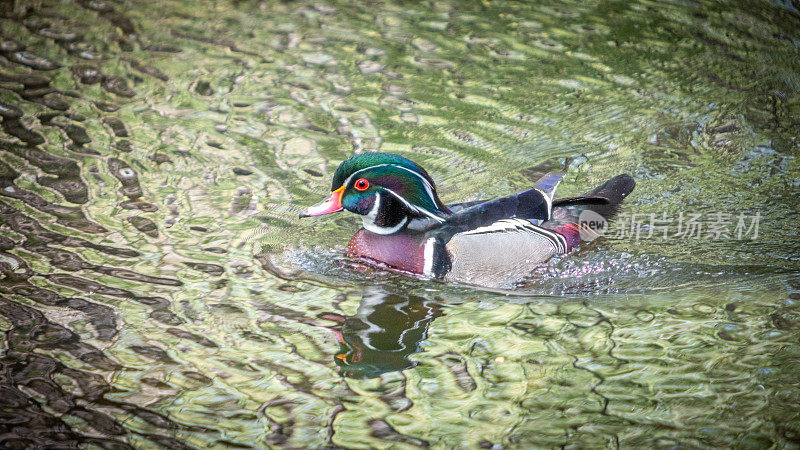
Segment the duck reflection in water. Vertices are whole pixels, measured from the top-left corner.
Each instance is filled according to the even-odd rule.
[[[386,372],[399,371],[413,367],[418,363],[408,360],[411,354],[423,351],[420,344],[427,336],[428,327],[434,319],[443,315],[440,305],[434,301],[412,294],[387,292],[383,287],[369,286],[364,289],[358,309],[353,316],[343,316],[336,314],[323,314],[324,318],[339,323],[331,328],[340,344],[340,350],[334,357],[335,363],[341,367],[341,374],[346,377],[363,379],[378,377]]]

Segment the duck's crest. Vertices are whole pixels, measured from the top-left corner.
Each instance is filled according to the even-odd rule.
[[[342,162],[337,169],[333,177],[331,189],[332,191],[342,186],[352,174],[361,170],[381,165],[393,165],[405,168],[420,174],[427,180],[430,185],[434,185],[433,180],[424,169],[412,161],[399,155],[388,153],[364,153],[355,155]]]

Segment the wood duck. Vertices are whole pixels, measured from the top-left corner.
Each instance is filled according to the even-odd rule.
[[[584,196],[554,199],[554,192],[563,177],[563,173],[549,173],[540,179],[533,188],[501,199],[445,206],[438,197],[433,180],[425,170],[412,161],[399,155],[384,153],[364,153],[352,157],[341,163],[334,174],[330,197],[301,213],[300,217],[318,216],[346,210],[361,215],[363,226],[350,240],[347,247],[348,255],[371,263],[420,276],[486,286],[498,286],[525,278],[538,265],[557,255],[567,253],[582,241],[598,236],[580,222],[586,211],[602,221],[611,217],[620,203],[632,190],[635,183],[629,175],[618,175]]]

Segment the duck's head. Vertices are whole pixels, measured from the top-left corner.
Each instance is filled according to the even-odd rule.
[[[299,217],[319,216],[345,210],[361,215],[364,227],[369,231],[380,234],[391,234],[403,230],[411,219],[426,218],[442,222],[450,212],[438,198],[433,181],[426,171],[412,161],[399,155],[384,153],[364,153],[352,157],[341,163],[334,174],[330,196],[320,203],[308,208]]]

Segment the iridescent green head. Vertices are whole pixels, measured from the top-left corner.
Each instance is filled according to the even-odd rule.
[[[402,230],[410,219],[426,217],[441,222],[449,214],[449,210],[443,205],[437,196],[434,183],[425,170],[410,160],[398,155],[386,153],[366,153],[353,156],[340,164],[333,177],[331,196],[320,204],[311,207],[300,216],[314,216],[336,212],[344,209],[362,215],[365,229],[382,234],[389,234]]]

